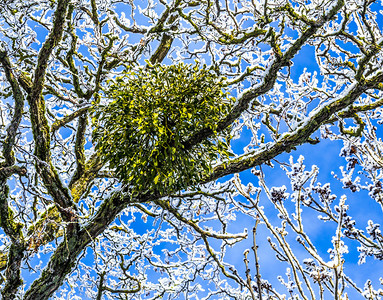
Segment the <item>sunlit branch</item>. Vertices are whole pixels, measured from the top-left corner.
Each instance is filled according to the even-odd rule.
[[[18,288],[22,285],[21,270],[21,264],[25,254],[26,247],[22,230],[23,225],[15,219],[15,212],[9,205],[9,188],[7,184],[7,177],[0,177],[0,225],[11,241],[7,256],[7,265],[5,273],[6,282],[4,287],[1,292],[3,299],[14,299]]]
[[[207,237],[211,237],[217,239],[243,239],[247,237],[247,233],[237,234],[221,234],[204,230],[197,225],[199,221],[193,220],[189,220],[181,215],[178,210],[177,210],[173,207],[172,207],[168,201],[158,200],[154,200],[154,202],[166,210],[172,213],[177,219],[193,228],[198,233]]]
[[[253,290],[251,278],[249,266],[248,267],[249,262],[248,258],[249,250],[246,250],[244,253],[244,261],[246,269],[247,288],[248,288],[251,294],[252,299],[255,300],[257,299]],[[261,290],[259,285],[258,288],[258,299],[261,300],[262,300],[262,288]]]
[[[299,278],[298,272],[302,275],[305,284],[311,295],[312,299],[314,299],[314,293],[311,287],[310,283],[306,277],[303,269],[291,248],[290,244],[286,242],[285,236],[287,233],[285,229],[286,225],[286,222],[282,222],[282,227],[278,228],[274,227],[268,219],[264,212],[262,208],[255,204],[250,195],[244,191],[241,187],[240,182],[238,182],[239,178],[236,179],[237,183],[236,185],[241,195],[248,199],[252,203],[254,204],[254,208],[256,209],[258,214],[266,225],[275,238],[278,242],[280,248],[283,250],[284,254],[282,257],[289,262],[290,267],[291,266],[295,281],[297,285],[299,292],[303,299],[309,300],[303,291],[301,282]]]
[[[237,272],[234,270],[232,271],[234,275],[228,273],[225,267],[219,259],[219,258],[212,248],[211,248],[206,236],[204,235],[201,236],[205,244],[207,250],[210,255],[214,260],[225,276],[235,281],[240,285],[242,286],[246,286],[246,284],[244,280],[240,277],[239,277]]]
[[[54,22],[53,27],[46,40],[40,49],[34,75],[33,84],[27,98],[30,109],[30,116],[34,138],[36,142],[35,153],[36,157],[48,164],[52,165],[50,154],[50,132],[48,122],[45,113],[46,113],[45,102],[42,96],[42,92],[44,85],[46,73],[50,56],[62,37],[65,23],[65,19],[68,7],[70,1],[64,0],[58,1],[56,10],[54,14]],[[41,173],[45,185],[49,192],[52,196],[60,209],[64,220],[70,221],[73,217],[73,212],[77,210],[71,199],[68,189],[64,187],[57,173],[53,171],[53,166],[49,168],[41,168],[37,165]]]
[[[349,106],[364,92],[369,88],[365,85],[357,84],[347,93],[347,95],[328,104],[320,108],[303,124],[289,134],[283,135],[280,139],[273,143],[269,143],[257,150],[216,167],[213,172],[205,181],[208,182],[229,174],[234,174],[255,166],[260,165],[272,159],[283,152],[289,152],[306,141],[321,125],[331,118],[333,114]]]
[[[136,279],[130,276],[132,278],[129,278],[135,280],[137,284],[137,288],[131,289],[113,289],[105,285],[104,283],[106,272],[102,272],[99,276],[100,277],[98,289],[97,300],[101,300],[102,298],[103,291],[107,291],[112,293],[121,294],[134,294],[141,290],[141,285],[139,281]]]
[[[68,186],[71,190],[71,194],[75,202],[78,202],[81,197],[94,179],[97,178],[97,175],[100,170],[104,165],[104,163],[101,159],[97,153],[94,153],[88,160],[85,165],[85,169],[81,177],[79,177],[76,181],[70,182],[72,183]]]
[[[178,14],[171,15],[178,7],[183,1],[177,0],[171,8],[167,8],[159,19],[157,24],[149,31],[150,33],[155,32],[159,32],[164,31],[163,28],[166,25],[171,25],[171,30],[174,30],[178,27],[176,25],[172,25],[178,18]],[[170,49],[174,39],[174,37],[165,32],[164,32],[159,45],[151,57],[149,61],[153,64],[160,63],[163,61]]]
[[[255,225],[253,228],[253,244],[252,248],[254,255],[255,259],[256,273],[256,279],[258,291],[258,294],[259,300],[262,300],[262,286],[260,268],[259,264],[258,251],[258,246],[256,240],[256,233],[257,227],[260,222],[260,219],[258,218],[257,217]]]
[[[18,128],[22,118],[23,109],[25,98],[24,100],[24,95],[14,74],[13,73],[11,64],[8,56],[5,50],[0,50],[0,63],[6,75],[8,81],[12,88],[13,97],[15,101],[15,106],[11,123],[10,124],[7,129],[7,137],[3,145],[3,155],[5,159],[4,166],[10,166],[14,164],[15,160],[13,148],[15,141]]]
[[[89,110],[90,106],[85,106],[77,110],[71,114],[64,117],[54,122],[51,126],[51,131],[52,133],[56,131],[67,124],[71,122],[82,115]]]
[[[11,244],[8,250],[7,257],[7,261],[5,274],[6,282],[2,291],[1,291],[3,299],[14,299],[18,288],[22,285],[21,272],[21,264],[24,257],[26,247],[22,230],[22,224],[15,219],[15,212],[9,205],[9,187],[7,183],[9,177],[16,173],[21,176],[25,175],[27,171],[25,167],[20,167],[15,165],[14,145],[16,140],[17,133],[22,117],[24,102],[24,95],[14,74],[13,73],[11,63],[5,50],[0,50],[0,63],[6,75],[7,80],[11,86],[15,105],[11,122],[7,129],[7,136],[3,145],[3,154],[5,161],[1,163],[0,172],[0,224],[2,228],[11,241]]]
[[[245,91],[238,99],[236,104],[226,118],[219,123],[217,131],[221,131],[231,125],[235,120],[239,118],[243,111],[247,109],[252,100],[266,93],[272,89],[276,81],[279,72],[282,68],[290,65],[290,61],[298,52],[301,48],[325,23],[333,18],[344,5],[344,0],[338,0],[336,5],[325,15],[324,15],[306,30],[302,34],[289,48],[286,52],[277,56],[264,76],[262,83]],[[183,143],[185,148],[188,149],[199,143],[206,138],[213,134],[212,130],[206,128],[196,133]]]

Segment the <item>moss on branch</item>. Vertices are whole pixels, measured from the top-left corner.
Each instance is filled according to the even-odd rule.
[[[253,99],[265,94],[273,88],[280,70],[284,67],[289,65],[292,59],[299,51],[304,44],[329,20],[335,17],[335,16],[344,5],[344,0],[338,0],[336,5],[326,14],[318,18],[318,21],[313,24],[305,31],[302,34],[289,48],[283,55],[274,60],[274,61],[269,68],[261,84],[249,90],[243,94],[226,118],[219,122],[216,131],[218,132],[228,127],[246,110]],[[208,128],[203,128],[188,139],[184,144],[185,149],[188,149],[199,143],[213,134],[213,131]]]
[[[34,79],[27,98],[29,104],[30,116],[32,127],[33,136],[35,141],[35,156],[46,164],[36,164],[37,168],[41,174],[44,183],[49,193],[57,204],[62,208],[61,212],[65,212],[65,208],[71,207],[75,212],[76,207],[71,199],[68,189],[63,185],[51,162],[50,139],[50,130],[46,116],[46,112],[45,101],[42,95],[42,91],[44,86],[45,77],[49,59],[54,49],[58,44],[61,39],[64,28],[66,15],[70,0],[58,0],[57,7],[53,17],[53,27],[42,47],[39,52],[34,75]],[[64,213],[62,218],[69,220],[72,218],[71,213]]]
[[[333,114],[342,110],[351,105],[360,95],[367,90],[367,86],[359,84],[349,91],[347,95],[339,99],[334,101],[318,110],[310,119],[291,133],[283,135],[279,140],[274,143],[269,143],[265,145],[260,149],[220,165],[215,168],[211,175],[206,178],[203,182],[208,182],[230,174],[238,173],[245,170],[262,164],[274,158],[279,154],[293,150],[298,146],[310,140],[310,136],[323,124],[328,122],[328,120],[332,118]]]

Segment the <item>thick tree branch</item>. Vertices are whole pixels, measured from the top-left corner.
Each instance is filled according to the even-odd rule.
[[[15,163],[15,159],[14,155],[13,148],[15,141],[18,128],[22,118],[23,108],[25,99],[23,93],[15,76],[12,71],[12,67],[8,56],[7,55],[6,51],[0,50],[0,63],[3,68],[5,72],[6,77],[11,86],[14,100],[15,106],[12,119],[10,124],[7,129],[7,136],[4,142],[3,147],[3,155],[5,159],[4,166],[10,166]]]
[[[84,171],[78,179],[70,182],[69,188],[71,189],[71,194],[73,198],[73,201],[78,202],[81,197],[87,189],[88,187],[95,178],[97,178],[99,170],[104,166],[104,162],[102,162],[99,156],[95,152],[89,159],[86,163]]]
[[[152,64],[161,63],[166,56],[170,49],[173,41],[174,39],[173,37],[165,33],[164,33],[159,46],[157,48],[154,54],[151,56],[150,61]]]
[[[64,237],[64,241],[59,245],[52,256],[48,265],[42,272],[40,279],[35,280],[24,296],[24,300],[33,300],[37,299],[41,300],[48,299],[61,285],[66,275],[71,271],[74,266],[78,256],[91,240],[91,237],[83,230],[76,234],[70,233]]]
[[[82,116],[83,115],[89,110],[90,106],[84,106],[76,111],[54,122],[51,126],[51,131],[52,133],[56,131],[60,128],[64,126],[72,121],[78,117]]]
[[[11,241],[11,245],[8,254],[7,266],[5,271],[6,283],[1,293],[3,300],[14,299],[18,289],[22,284],[21,273],[20,269],[22,260],[24,256],[24,252],[26,248],[22,231],[23,225],[15,221],[14,212],[8,204],[9,188],[7,184],[7,177],[1,176],[0,181],[0,225]]]
[[[279,140],[274,143],[269,143],[257,150],[235,159],[227,163],[223,163],[215,168],[212,174],[210,174],[203,182],[208,182],[222,177],[226,175],[237,173],[262,164],[267,162],[274,158],[278,155],[285,152],[291,152],[295,147],[307,142],[311,135],[323,124],[332,118],[333,114],[344,109],[350,105],[369,88],[367,85],[357,84],[343,97],[332,102],[316,110],[311,117],[291,133],[283,135]],[[377,79],[381,80],[378,76]]]
[[[96,237],[104,231],[121,211],[125,208],[127,203],[132,202],[146,202],[154,199],[158,199],[159,195],[141,195],[137,198],[132,199],[127,193],[117,192],[104,201],[94,217],[91,220],[88,225],[78,232],[69,232],[53,254],[47,266],[43,271],[39,279],[35,280],[25,295],[24,300],[47,299],[61,286],[67,274],[71,271],[74,266],[78,256]]]
[[[53,17],[54,21],[53,27],[42,47],[39,53],[32,86],[27,99],[30,107],[30,116],[35,144],[35,153],[36,157],[51,167],[43,166],[37,162],[37,168],[41,174],[44,183],[49,193],[53,198],[56,203],[61,210],[64,220],[72,220],[73,211],[66,209],[70,207],[75,212],[76,207],[71,199],[68,189],[64,187],[58,175],[55,171],[51,161],[50,140],[50,131],[46,115],[45,101],[42,96],[46,72],[50,55],[59,42],[62,37],[69,0],[59,0]]]
[[[72,75],[72,83],[75,91],[78,97],[81,98],[85,97],[85,94],[82,89],[80,83],[79,75],[78,70],[76,67],[73,57],[76,53],[76,49],[78,37],[76,35],[74,31],[74,27],[72,23],[71,22],[68,26],[68,31],[71,37],[70,49],[68,51],[66,57],[66,62]],[[68,16],[68,24],[70,21],[70,19],[73,13],[73,6],[70,6]]]
[[[26,174],[26,169],[23,167],[15,166],[15,157],[13,149],[15,143],[17,131],[19,127],[22,117],[24,102],[24,95],[14,74],[13,73],[10,61],[6,51],[0,50],[0,63],[5,73],[7,79],[11,86],[14,100],[15,106],[11,122],[7,129],[7,136],[3,144],[3,155],[5,160],[0,166],[0,225],[11,241],[10,247],[8,251],[5,275],[6,281],[5,286],[1,292],[3,300],[14,299],[18,289],[22,284],[21,273],[20,269],[22,260],[24,256],[24,252],[26,248],[22,231],[22,224],[14,221],[14,213],[8,203],[9,189],[7,181],[10,176],[17,173],[21,176]]]
[[[85,151],[84,147],[86,142],[85,134],[87,125],[88,125],[88,115],[87,111],[85,112],[79,116],[76,134],[75,150],[75,154],[77,167],[74,175],[73,176],[69,185],[71,186],[73,181],[74,182],[80,178],[84,173],[86,169],[86,162]]]
[[[68,7],[70,0],[59,0],[57,3],[57,7],[53,17],[54,22],[53,27],[42,47],[39,52],[37,63],[37,65],[35,69],[33,86],[31,91],[30,98],[32,103],[36,102],[41,101],[41,94],[44,86],[45,76],[48,65],[50,55],[61,39],[65,23],[65,19]],[[36,106],[37,104],[33,105]]]
[[[174,39],[175,38],[165,32],[162,37],[160,43],[155,52],[151,57],[150,60],[151,64],[161,63],[164,59],[169,51]],[[179,16],[177,15],[169,15],[177,9],[181,2],[181,1],[177,0],[172,8],[167,8],[165,12],[164,12],[156,26],[151,29],[150,32],[157,30],[163,30],[165,23],[168,25],[172,24],[176,21]],[[172,25],[170,29],[174,30],[178,27],[176,25]],[[169,17],[169,20],[166,19]]]

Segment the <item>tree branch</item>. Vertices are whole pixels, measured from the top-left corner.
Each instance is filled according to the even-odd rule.
[[[54,122],[51,126],[51,132],[53,133],[59,129],[72,121],[78,117],[82,116],[84,114],[88,111],[91,106],[84,106],[76,111]]]
[[[170,34],[164,33],[161,40],[159,45],[156,50],[154,54],[151,56],[150,61],[152,64],[161,63],[166,56],[170,49],[174,39]],[[182,1],[177,0],[172,8],[167,8],[159,20],[155,27],[150,30],[150,32],[161,30],[165,24],[165,23],[170,24],[174,23],[177,19],[179,15],[171,15],[167,23],[166,20],[171,13],[175,11],[178,7]],[[178,26],[174,25],[170,29],[175,30]]]
[[[279,140],[273,143],[269,143],[262,147],[258,150],[244,155],[229,162],[221,164],[214,169],[213,173],[208,176],[204,181],[205,182],[213,181],[226,175],[237,173],[269,161],[278,155],[284,152],[290,152],[296,147],[306,142],[310,137],[320,126],[328,121],[333,115],[335,113],[349,106],[361,95],[368,89],[368,86],[361,84],[356,84],[344,97],[335,100],[327,105],[317,109],[307,121],[291,133],[283,135]]]
[[[41,296],[41,299],[47,299],[62,283],[65,277],[70,271],[75,262],[77,257],[88,244],[108,227],[119,213],[130,203],[154,201],[162,196],[156,193],[142,195],[138,195],[134,198],[129,197],[129,193],[121,191],[115,193],[108,199],[104,200],[95,215],[84,229],[73,236],[69,233],[65,241],[61,243],[53,255],[47,267],[43,272],[40,278],[33,283],[26,295],[25,299],[32,300],[35,295]],[[370,87],[367,85],[356,84],[344,97],[340,98],[321,108],[311,117],[309,121],[297,128],[294,132],[289,135],[285,135],[278,141],[269,147],[265,146],[262,150],[254,154],[239,158],[232,162],[218,166],[205,182],[211,181],[217,179],[226,175],[236,173],[263,163],[286,151],[289,152],[296,146],[305,142],[309,136],[319,128],[321,124],[331,117],[334,113],[343,109],[351,104],[364,92]],[[377,76],[376,80],[383,79]]]
[[[95,178],[97,178],[99,170],[104,166],[104,161],[103,163],[97,153],[94,153],[85,164],[85,168],[83,172],[80,177],[79,177],[74,181],[72,180],[69,185],[73,199],[74,202],[78,202],[81,197],[87,189],[88,187]]]
[[[12,67],[8,56],[7,55],[6,51],[0,50],[0,63],[3,68],[5,72],[6,77],[11,86],[14,100],[15,100],[15,106],[13,116],[10,124],[7,129],[7,136],[3,145],[3,154],[6,161],[1,165],[8,166],[15,164],[15,159],[13,149],[18,128],[22,118],[23,108],[25,99],[23,93],[17,80],[12,71]]]
[[[72,219],[74,213],[65,208],[71,207],[74,212],[77,209],[70,197],[68,189],[64,187],[58,175],[55,171],[51,161],[49,126],[46,116],[45,102],[42,96],[46,72],[48,65],[49,58],[53,50],[58,44],[62,37],[65,22],[65,18],[70,0],[59,0],[54,15],[54,22],[53,27],[42,47],[39,52],[36,69],[35,70],[33,84],[27,98],[30,108],[30,116],[35,144],[35,156],[42,161],[50,165],[50,168],[43,167],[37,163],[37,169],[41,174],[45,186],[57,205],[62,214],[64,220],[68,221]]]
[[[127,193],[117,192],[103,202],[95,215],[85,227],[77,232],[68,232],[64,239],[51,257],[47,266],[43,271],[39,279],[35,280],[24,296],[24,300],[47,299],[61,286],[67,274],[71,271],[74,266],[78,256],[98,235],[104,231],[121,211],[125,208],[127,203],[132,202],[146,202],[154,199],[158,199],[159,195],[139,195],[133,199]]]
[[[24,256],[24,252],[26,248],[22,231],[23,225],[15,221],[14,217],[14,213],[12,209],[8,204],[9,188],[7,184],[7,177],[1,176],[0,181],[0,224],[4,231],[11,241],[11,245],[8,254],[7,267],[5,272],[6,284],[1,292],[3,300],[14,299],[18,289],[22,284],[21,273],[20,269],[22,260]]]
[[[272,89],[278,77],[278,73],[283,67],[288,66],[291,60],[299,51],[304,44],[329,20],[333,18],[344,5],[344,0],[338,0],[336,5],[332,8],[328,14],[321,17],[305,31],[303,33],[290,47],[281,57],[276,56],[274,61],[269,68],[261,84],[244,92],[230,112],[222,121],[218,123],[217,132],[222,131],[232,124],[248,107],[252,100],[266,93]],[[198,144],[213,134],[212,130],[208,128],[204,128],[190,137],[188,140],[183,143],[185,149],[189,149],[195,145]]]
[[[3,145],[3,153],[5,160],[0,166],[0,224],[4,231],[11,241],[11,245],[8,251],[8,256],[5,274],[6,282],[4,287],[1,292],[3,300],[14,299],[18,289],[22,284],[21,273],[20,268],[26,247],[22,231],[22,224],[14,221],[14,213],[8,203],[9,189],[7,181],[10,176],[17,173],[21,176],[26,174],[26,169],[23,167],[15,166],[15,157],[13,149],[15,142],[16,136],[22,117],[24,102],[24,96],[17,80],[12,71],[12,66],[5,50],[0,50],[0,63],[4,70],[7,79],[11,86],[14,100],[15,106],[11,122],[7,129],[7,136]]]

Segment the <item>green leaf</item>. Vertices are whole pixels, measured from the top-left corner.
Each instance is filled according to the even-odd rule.
[[[159,173],[154,179],[154,184],[157,184],[161,176],[160,175]]]

